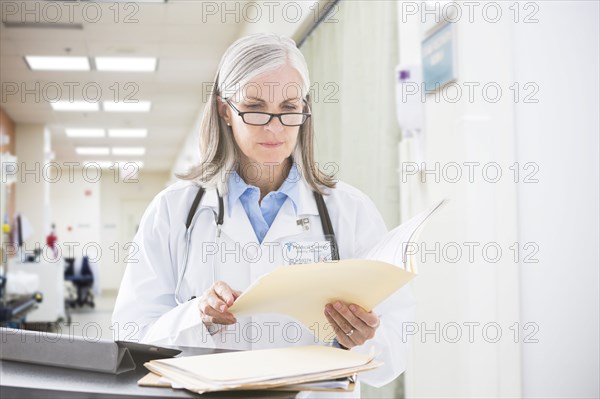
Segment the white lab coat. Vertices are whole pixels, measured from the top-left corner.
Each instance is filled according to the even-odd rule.
[[[213,284],[213,256],[216,281],[223,280],[235,289],[243,291],[259,277],[284,264],[281,247],[286,242],[324,241],[319,214],[311,188],[301,179],[297,214],[291,199],[286,199],[262,243],[259,243],[244,209],[239,200],[234,204],[230,215],[226,195],[224,220],[218,249],[216,242],[216,215],[218,211],[218,198],[215,190],[207,190],[197,210],[192,229],[188,264],[179,297],[185,304],[177,305],[174,295],[179,274],[182,270],[185,250],[185,221],[198,188],[190,182],[178,182],[158,194],[143,215],[118,296],[113,316],[113,328],[120,333],[117,339],[136,340],[154,344],[242,349],[270,348],[294,345],[319,344],[308,329],[282,315],[262,315],[251,317],[238,317],[238,322],[211,334],[201,321],[198,306],[199,296]],[[338,244],[340,258],[360,258],[387,232],[381,216],[370,199],[356,188],[339,181],[337,187],[324,196]],[[405,370],[407,345],[402,336],[402,323],[414,321],[414,301],[409,287],[404,287],[374,309],[381,322],[374,338],[351,351],[368,352],[373,345],[378,353],[377,358],[386,364],[378,369],[361,375],[361,380],[376,387],[387,384]],[[297,219],[309,218],[308,230],[297,224]],[[359,386],[353,393],[340,396],[360,397],[360,390]],[[367,290],[375,290],[379,287],[363,287]]]

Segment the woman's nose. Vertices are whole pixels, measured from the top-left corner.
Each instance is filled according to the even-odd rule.
[[[265,125],[266,129],[273,132],[278,132],[282,131],[285,127],[281,122],[280,118],[274,115],[267,125]]]

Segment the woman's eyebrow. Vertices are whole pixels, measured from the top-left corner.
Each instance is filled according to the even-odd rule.
[[[287,103],[297,102],[298,101],[302,99],[299,97],[296,98],[290,98],[285,100],[280,103],[280,105]],[[245,99],[262,103],[266,103],[265,100],[262,99],[257,97],[250,96]]]
[[[257,97],[248,96],[250,97],[247,97],[247,100],[251,100],[264,103],[266,102],[262,99]]]
[[[280,105],[283,104],[288,103],[292,103],[300,101],[302,99],[299,97],[295,98],[293,98],[287,99],[283,101],[282,101]]]

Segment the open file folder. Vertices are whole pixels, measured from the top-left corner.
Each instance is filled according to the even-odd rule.
[[[201,393],[214,391],[264,389],[279,388],[302,390],[305,386],[299,385],[321,381],[330,381],[379,367],[381,363],[373,360],[374,356],[351,352],[330,347],[316,346],[302,346],[297,347],[235,352],[157,360],[146,363],[145,366],[154,373],[167,379],[173,384],[197,393]]]
[[[447,201],[443,200],[392,230],[362,259],[350,259],[310,264],[300,264],[281,267],[261,277],[242,294],[228,310],[236,316],[240,316],[264,313],[276,313],[288,315],[305,325],[319,340],[327,342],[334,338],[334,333],[323,312],[326,304],[338,300],[356,304],[369,311],[410,281],[417,274],[410,251],[427,219]]]

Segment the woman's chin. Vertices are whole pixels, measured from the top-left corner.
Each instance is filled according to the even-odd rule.
[[[271,166],[271,167],[280,165],[285,164],[287,163],[290,156],[290,154],[277,154],[279,155],[274,154],[273,155],[267,156],[256,157],[254,160],[256,163],[260,165]]]

